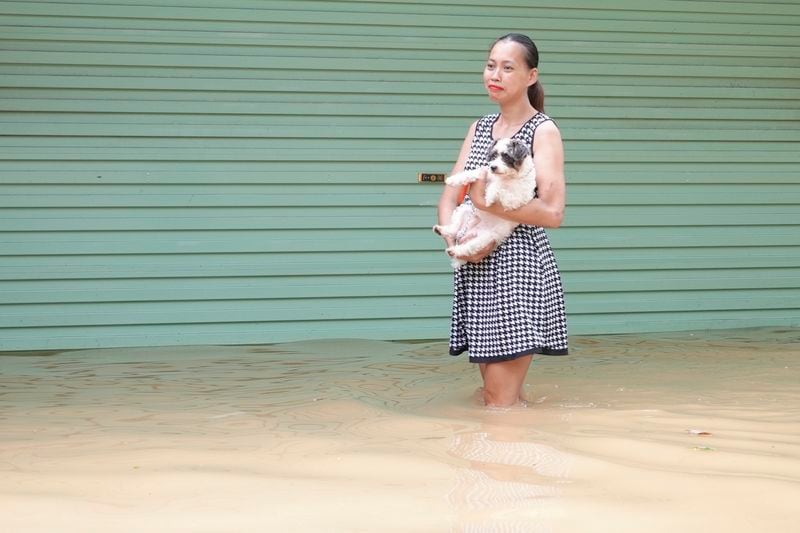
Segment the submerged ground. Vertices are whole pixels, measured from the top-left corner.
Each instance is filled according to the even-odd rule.
[[[754,329],[729,331],[581,337],[572,339],[572,356],[536,358],[528,378],[528,407],[489,410],[475,402],[479,373],[465,359],[448,357],[445,343],[397,343],[366,341],[318,341],[254,347],[181,347],[0,354],[0,519],[4,531],[313,532],[353,531],[508,532],[796,532],[800,516],[800,329]]]

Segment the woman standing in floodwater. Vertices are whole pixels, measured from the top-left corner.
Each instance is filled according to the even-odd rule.
[[[544,112],[544,91],[538,80],[538,50],[531,39],[522,34],[508,34],[498,39],[491,47],[483,75],[484,83],[490,99],[498,104],[500,112],[482,117],[470,126],[452,173],[478,168],[487,165],[487,152],[494,140],[506,137],[521,139],[530,145],[536,170],[537,194],[531,202],[519,209],[506,211],[498,204],[486,207],[484,181],[477,181],[470,189],[466,200],[480,210],[485,210],[520,224],[508,239],[498,247],[490,246],[473,256],[461,258],[469,261],[455,271],[453,312],[450,335],[450,353],[456,356],[468,350],[470,362],[479,364],[483,384],[483,399],[488,406],[512,406],[521,399],[524,382],[533,354],[567,355],[567,332],[563,290],[557,264],[544,228],[558,228],[563,221],[566,193],[563,144],[558,127]],[[438,207],[439,225],[447,224],[460,199],[458,187],[445,186]],[[468,232],[461,241],[471,238]],[[447,247],[456,243],[448,239]]]

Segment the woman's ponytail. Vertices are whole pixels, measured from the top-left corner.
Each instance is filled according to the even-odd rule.
[[[544,112],[544,96],[545,96],[543,87],[541,83],[538,81],[532,85],[528,89],[528,97],[531,104],[537,111]]]

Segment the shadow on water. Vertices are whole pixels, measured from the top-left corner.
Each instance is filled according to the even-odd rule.
[[[772,531],[794,531],[800,494],[800,329],[769,329],[572,338],[571,356],[535,359],[526,384],[528,407],[489,410],[477,403],[478,372],[463,358],[451,358],[443,342],[409,343],[356,340],[309,341],[265,346],[223,347],[217,346],[0,354],[0,422],[3,428],[0,456],[0,499],[15,507],[0,506],[0,518],[23,531],[65,530],[56,518],[63,505],[71,506],[75,531],[140,530],[148,520],[128,524],[129,518],[147,516],[163,531],[213,531],[221,516],[229,530],[356,531],[609,531],[672,531],[676,529],[737,532],[753,520]],[[186,512],[210,525],[196,529],[186,526]],[[770,499],[753,500],[753,491],[769,491]]]

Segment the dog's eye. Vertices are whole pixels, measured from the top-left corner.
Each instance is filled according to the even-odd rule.
[[[501,153],[501,157],[503,161],[507,166],[512,167],[516,166],[516,162],[514,158],[510,155],[506,153]]]
[[[487,158],[488,160],[492,160],[496,158],[498,154],[496,150],[493,150],[488,153]]]

